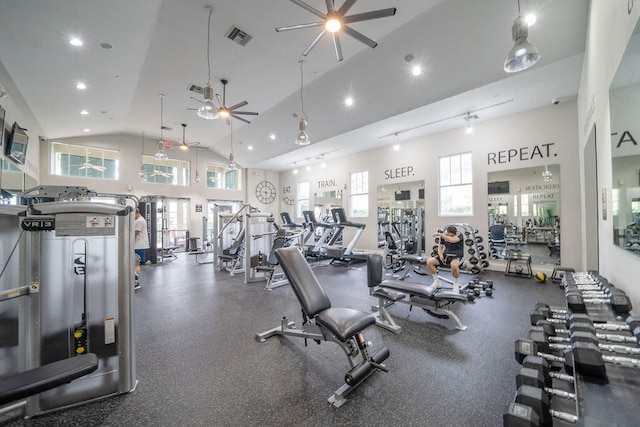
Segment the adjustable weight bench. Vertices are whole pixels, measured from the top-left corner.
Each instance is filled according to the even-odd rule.
[[[434,289],[426,285],[391,279],[382,281],[382,272],[383,262],[380,254],[368,254],[367,259],[367,271],[369,294],[378,298],[378,305],[373,307],[376,325],[399,334],[401,328],[393,319],[386,308],[396,303],[402,303],[422,308],[433,317],[444,319],[452,319],[456,324],[456,329],[464,331],[468,328],[463,325],[458,316],[446,308],[458,302],[467,303],[467,296],[443,289]]]
[[[345,383],[327,401],[334,406],[339,407],[346,402],[345,397],[374,372],[378,370],[384,371],[388,370],[382,362],[390,355],[387,347],[383,347],[374,353],[369,355],[368,344],[364,339],[360,331],[376,323],[374,317],[361,311],[349,308],[332,307],[329,299],[299,248],[295,247],[285,247],[275,251],[276,256],[292,288],[302,307],[302,329],[295,329],[295,323],[284,317],[279,326],[256,335],[257,340],[262,342],[273,336],[296,336],[306,339],[311,339],[319,343],[323,341],[332,341],[338,344],[348,357],[351,368],[345,375]]]
[[[75,379],[88,374],[94,371],[98,368],[98,359],[96,355],[92,353],[77,356],[47,364],[42,366],[8,376],[0,378],[0,406],[59,386],[70,382]]]

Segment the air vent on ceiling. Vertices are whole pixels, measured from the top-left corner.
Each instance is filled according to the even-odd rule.
[[[233,26],[227,35],[227,39],[228,38],[234,41],[244,47],[253,37],[243,30],[236,26]]]
[[[204,91],[202,87],[195,84],[189,84],[188,89],[188,90],[199,94],[203,94],[203,90]]]

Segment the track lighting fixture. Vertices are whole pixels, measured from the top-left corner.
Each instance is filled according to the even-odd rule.
[[[158,142],[158,150],[153,157],[157,160],[162,161],[169,159],[164,149],[164,145],[165,143],[163,135],[164,126],[163,121],[163,105],[164,95],[160,94],[161,106],[161,136]]]
[[[521,14],[520,7],[520,1],[518,0],[518,17],[514,20],[512,28],[512,35],[514,44],[507,57],[504,64],[504,70],[508,73],[513,73],[525,70],[533,65],[541,58],[541,54],[537,48],[527,40],[528,36],[528,26],[527,19]]]
[[[300,93],[302,117],[299,123],[299,133],[294,141],[295,145],[305,146],[310,144],[311,142],[307,133],[306,132],[307,122],[307,118],[306,114],[304,110],[303,91],[304,77],[303,71],[303,67],[304,61],[299,61],[300,67],[301,78],[300,89]]]
[[[193,144],[196,145],[196,150],[195,148],[196,154],[195,167],[195,171],[194,182],[196,183],[200,183],[201,181],[201,179],[198,170],[198,164],[199,154],[198,154],[200,150],[199,149],[199,142],[197,142]]]
[[[479,119],[479,116],[474,114],[472,115],[469,111],[464,118],[464,119],[466,123],[466,133],[469,134],[473,133],[472,121]]]

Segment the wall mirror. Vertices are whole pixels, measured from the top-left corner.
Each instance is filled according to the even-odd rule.
[[[343,190],[332,190],[334,191],[316,192],[313,195],[313,209],[315,217],[318,221],[325,222],[332,222],[331,208],[343,207]]]
[[[390,238],[402,252],[421,254],[425,250],[424,229],[424,212],[425,188],[424,181],[414,181],[405,183],[380,185],[377,189],[378,243],[382,247]]]
[[[598,217],[599,207],[598,203],[599,197],[598,192],[597,163],[596,126],[595,123],[583,150],[583,162],[585,193],[585,226],[586,270],[599,270],[599,224]]]
[[[508,250],[514,250],[531,255],[532,263],[560,265],[560,166],[555,164],[542,166],[488,173],[488,227],[498,224],[504,225],[504,241],[491,243],[491,237],[488,238],[491,259],[504,259]]]
[[[611,213],[613,225],[613,236],[614,244],[632,253],[640,256],[640,122],[637,118],[637,113],[640,108],[640,76],[637,71],[640,66],[640,22],[636,27],[628,44],[610,88],[610,107],[612,168]]]

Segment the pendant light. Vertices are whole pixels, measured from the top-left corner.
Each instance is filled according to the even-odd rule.
[[[304,61],[299,61],[300,65],[301,80],[300,89],[300,93],[302,117],[299,123],[299,133],[294,141],[296,145],[305,146],[310,144],[310,140],[308,134],[306,133],[307,119],[306,114],[304,110],[303,93],[303,84],[304,80],[303,67]]]
[[[188,150],[189,148],[188,144],[186,142],[185,136],[185,132],[187,124],[183,123],[182,122],[183,134],[182,141],[179,147],[182,150]]]
[[[163,103],[164,95],[160,94],[161,104],[161,136],[159,141],[158,142],[158,150],[155,154],[154,157],[155,159],[160,161],[164,161],[168,159],[168,157],[165,151],[164,150],[164,141],[163,132],[164,128],[163,121]]]
[[[230,126],[231,126],[230,139],[230,146],[231,150],[229,156],[229,160],[227,166],[229,169],[234,170],[238,167],[234,159],[233,146],[233,124],[231,121]]]
[[[203,91],[204,100],[197,112],[197,116],[208,120],[217,119],[218,117],[217,109],[214,105],[212,100],[214,95],[212,87],[210,83],[211,79],[210,50],[210,33],[212,10],[211,6],[204,7],[209,11],[208,19],[207,42],[207,53],[208,75],[208,79]]]
[[[545,182],[549,182],[553,181],[552,174],[549,170],[547,165],[545,165],[545,168],[543,172],[542,171],[542,176]]]
[[[513,73],[525,70],[533,65],[541,58],[541,54],[537,48],[527,40],[528,36],[528,24],[526,18],[521,14],[520,7],[520,1],[518,0],[518,17],[514,20],[512,28],[512,36],[514,44],[507,57],[504,64],[504,70],[508,73]]]
[[[141,152],[140,165],[140,169],[138,173],[139,178],[143,181],[145,181],[145,171],[143,159],[144,153],[145,139],[145,135],[143,131],[142,136]]]
[[[198,170],[198,160],[199,156],[198,155],[200,150],[199,149],[199,142],[194,143],[194,145],[196,145],[195,149],[196,153],[195,170],[194,182],[196,183],[200,183],[201,181]]]

